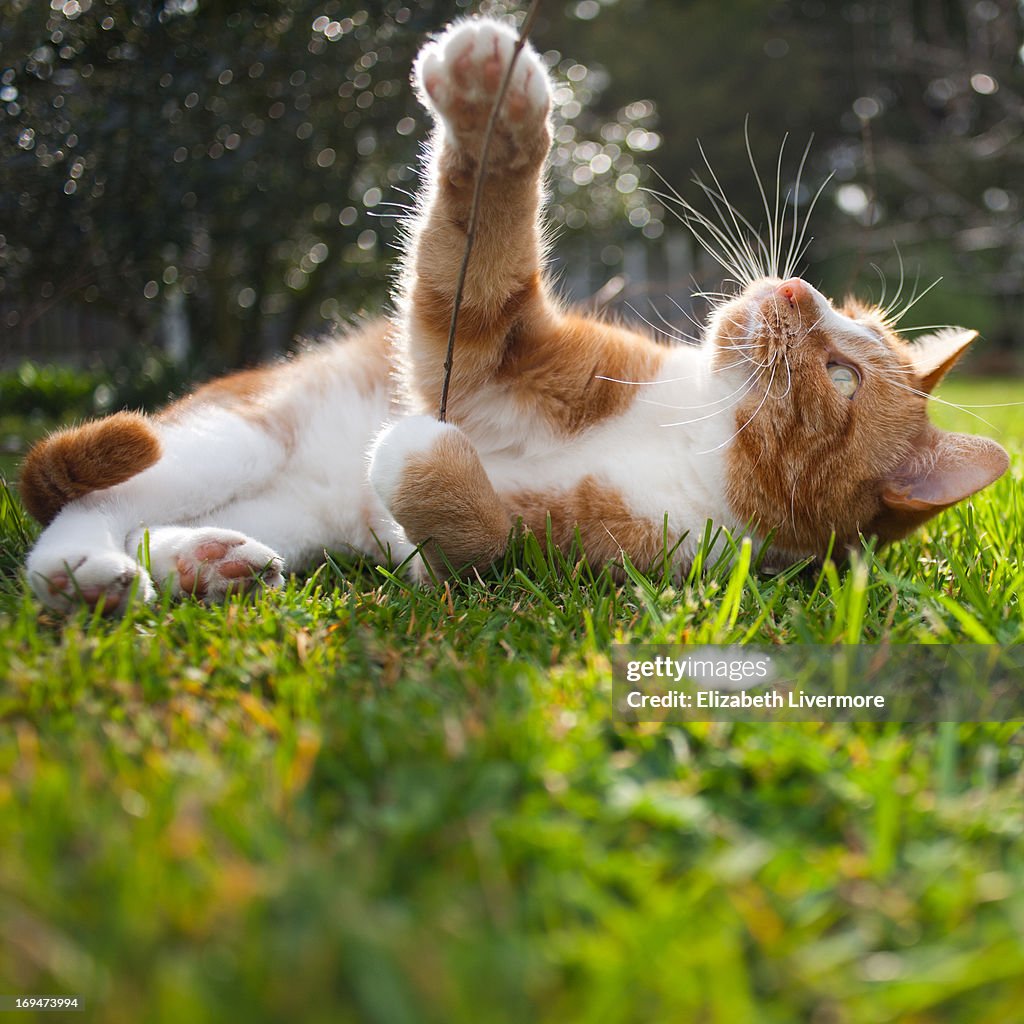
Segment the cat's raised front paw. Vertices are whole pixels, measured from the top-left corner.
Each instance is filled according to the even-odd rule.
[[[515,32],[500,22],[490,19],[474,19],[451,26],[441,37],[425,46],[417,59],[414,76],[425,102],[443,119],[452,138],[475,156],[505,72],[511,59],[517,38]],[[527,44],[517,58],[499,118],[499,129],[493,138],[489,165],[502,166],[522,164],[538,156],[542,159],[547,147],[547,116],[551,103],[551,91],[547,72],[534,50]]]
[[[69,613],[77,607],[100,608],[104,614],[122,613],[132,597],[147,604],[155,598],[155,589],[149,576],[140,564],[128,556],[114,551],[101,551],[90,555],[75,554],[64,557],[55,553],[29,558],[27,569],[30,585],[40,602],[52,610]]]

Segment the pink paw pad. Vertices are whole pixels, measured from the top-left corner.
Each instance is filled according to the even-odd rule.
[[[473,68],[473,47],[471,43],[450,65],[451,79],[459,86],[464,88],[470,85]]]
[[[257,586],[279,586],[283,580],[281,573],[283,565],[279,557],[243,538],[227,538],[202,541],[192,551],[176,556],[177,582],[181,591],[202,598],[218,599],[230,594],[246,592]]]
[[[58,573],[49,577],[47,581],[47,587],[50,594],[56,595],[67,592],[69,588],[70,580],[69,576],[65,573]]]
[[[428,45],[421,58],[417,70],[421,85],[440,114],[461,133],[480,132],[485,125],[515,50],[516,36],[508,27],[487,19],[477,19],[456,25],[442,38]],[[550,87],[543,65],[534,51],[528,46],[518,54],[511,76],[502,114],[507,124],[515,124],[519,133],[530,134],[543,125],[550,105]]]
[[[49,595],[67,610],[73,609],[76,605],[99,610],[104,614],[114,613],[120,609],[125,602],[136,576],[134,572],[127,570],[102,583],[89,583],[77,576],[74,568],[69,572],[59,572],[49,575],[46,579],[46,589]],[[76,568],[80,568],[84,563],[84,559]]]

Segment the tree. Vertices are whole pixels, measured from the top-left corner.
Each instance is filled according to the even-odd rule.
[[[442,17],[429,1],[411,9],[394,0],[356,11],[338,1],[236,4],[175,0],[127,4],[73,0],[42,10],[38,3],[11,3],[0,38],[6,60],[3,146],[17,158],[3,161],[4,270],[25,291],[64,291],[114,308],[142,330],[154,323],[157,301],[175,293],[185,296],[193,335],[215,345],[219,364],[240,364],[312,322],[315,311],[327,316],[358,311],[364,299],[378,301],[383,290],[382,249],[371,213],[389,187],[412,177],[404,163],[417,122],[405,78],[418,37]],[[330,304],[336,288],[349,302]]]
[[[153,337],[168,302],[185,307],[193,337],[207,350],[211,367],[239,365],[285,347],[294,336],[384,305],[395,238],[393,219],[413,186],[417,145],[424,136],[425,118],[407,82],[412,59],[427,32],[439,28],[458,12],[453,2],[385,0],[356,9],[341,0],[258,0],[243,7],[215,0],[151,0],[129,4],[107,0],[56,0],[47,7],[31,0],[8,0],[0,34],[3,74],[0,179],[2,297],[29,311],[55,296],[102,305],[128,320],[139,335]],[[576,76],[562,80],[558,113],[563,124],[578,118],[595,88]]]

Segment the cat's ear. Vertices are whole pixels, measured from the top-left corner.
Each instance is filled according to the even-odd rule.
[[[898,512],[934,514],[962,500],[992,483],[1004,473],[1009,463],[1008,453],[996,442],[984,437],[934,430],[923,439],[908,458],[883,482],[882,499],[887,507]]]
[[[954,365],[972,342],[979,336],[977,331],[955,327],[950,327],[921,337],[912,343],[908,343],[904,350],[911,360],[914,369],[919,379],[921,390],[930,393],[943,377]]]

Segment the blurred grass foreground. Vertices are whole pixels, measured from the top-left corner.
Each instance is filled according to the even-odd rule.
[[[18,573],[32,531],[10,494],[0,498],[0,993],[79,994],[95,1022],[407,1022],[648,1024],[652,1021],[1000,1024],[1018,1020],[1024,1000],[1024,884],[1021,723],[890,725],[625,724],[612,719],[609,651],[611,643],[1021,643],[1024,407],[983,410],[1013,454],[1010,475],[879,557],[868,550],[849,567],[766,575],[719,561],[681,583],[635,574],[625,586],[534,541],[518,547],[491,580],[415,589],[378,567],[336,559],[282,590],[220,607],[167,603],[110,621],[82,612],[62,623],[40,614]],[[948,401],[987,405],[1010,389],[1001,382],[943,387]],[[944,408],[944,426],[970,429],[970,414]]]

